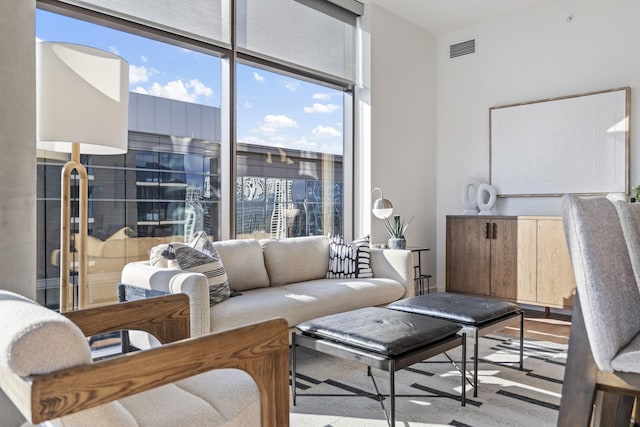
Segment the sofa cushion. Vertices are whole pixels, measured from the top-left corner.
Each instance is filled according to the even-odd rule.
[[[365,236],[350,243],[345,243],[343,237],[339,235],[329,236],[330,241],[329,264],[326,278],[369,278],[374,277],[370,265],[370,252],[369,235]]]
[[[274,287],[262,288],[244,292],[242,296],[231,298],[210,309],[211,333],[263,320],[280,317],[286,319],[290,327],[317,317],[365,307],[385,305],[401,298],[405,291],[404,286],[395,280],[381,278],[361,279],[324,279],[295,283]]]
[[[24,376],[47,373],[66,368],[91,363],[91,354],[86,338],[80,329],[72,322],[60,314],[44,307],[31,300],[17,294],[0,289],[0,322],[2,333],[0,333],[0,368],[8,369],[19,376]]]
[[[265,267],[263,255],[263,250],[259,242],[254,239],[238,239],[213,242],[213,245],[218,252],[226,271],[230,287],[232,291],[242,291],[255,288],[268,287],[270,283],[269,276]]]
[[[306,236],[279,240],[275,239],[266,239],[261,241],[264,253],[264,261],[269,277],[272,286],[280,286],[285,284],[325,278],[327,272],[329,257],[329,238],[325,236]]]

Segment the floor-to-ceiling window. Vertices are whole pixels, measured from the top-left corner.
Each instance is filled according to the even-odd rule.
[[[349,157],[345,158],[345,148],[352,144],[350,108],[344,108],[351,98],[355,35],[353,21],[335,18],[336,7],[324,1],[271,0],[259,2],[253,0],[174,2],[175,11],[159,10],[141,2],[128,3],[90,0],[44,0],[38,3],[36,26],[38,39],[83,44],[113,52],[123,57],[130,65],[129,140],[126,156],[81,156],[90,176],[89,270],[90,302],[99,303],[115,299],[115,284],[125,263],[147,258],[150,247],[170,240],[187,240],[195,231],[204,230],[216,239],[227,236],[241,238],[286,237],[344,232],[345,175],[351,173]],[[38,294],[41,302],[56,307],[59,274],[59,228],[60,170],[68,156],[39,150],[38,159]],[[284,13],[293,13],[294,29],[278,24],[278,16],[270,16],[277,5]],[[307,54],[320,33],[327,33],[327,41],[316,48],[314,56]],[[232,8],[236,11],[235,27],[230,20]],[[331,56],[342,58],[337,67]],[[237,43],[231,42],[234,27]]]

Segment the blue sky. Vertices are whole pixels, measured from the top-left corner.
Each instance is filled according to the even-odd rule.
[[[237,70],[238,140],[249,143],[337,154],[342,154],[343,140],[343,92],[245,65],[239,65]],[[48,12],[38,10],[36,16],[36,35],[39,40],[69,42],[91,46],[118,54],[129,63],[130,91],[212,106],[220,107],[221,79],[220,60],[215,57]]]

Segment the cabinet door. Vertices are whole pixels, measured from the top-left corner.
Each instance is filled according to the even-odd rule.
[[[551,219],[538,219],[537,277],[537,299],[539,303],[550,306],[572,308],[575,294],[575,280],[563,229],[561,217]]]
[[[480,295],[490,295],[490,241],[485,235],[487,219],[475,218],[447,218],[446,267],[446,291]]]
[[[490,268],[491,274],[490,295],[494,297],[515,300],[517,299],[517,222],[515,218],[513,219],[492,219],[490,226],[491,257]]]
[[[517,237],[517,301],[537,305],[537,219],[522,219],[518,218],[517,223],[518,232]]]

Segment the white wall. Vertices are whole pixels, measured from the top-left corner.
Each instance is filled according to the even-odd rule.
[[[633,0],[568,0],[548,3],[542,6],[467,29],[438,36],[437,83],[437,146],[437,238],[438,288],[444,291],[445,279],[445,216],[462,213],[461,190],[463,181],[468,175],[484,181],[489,181],[489,107],[627,86],[632,87],[631,154],[631,185],[640,182],[640,151],[636,129],[640,129],[640,114],[633,114],[633,105],[640,101],[640,57],[636,44],[640,37],[640,28],[637,19],[640,14],[640,2]],[[560,198],[498,198],[497,209],[500,214],[521,214],[560,215]],[[477,38],[477,54],[449,59],[449,44]]]
[[[370,31],[371,73],[370,77],[371,109],[371,188],[380,187],[394,206],[394,213],[409,218],[416,215],[406,232],[407,246],[425,246],[431,248],[431,252],[423,255],[423,270],[435,276],[436,224],[436,62],[436,37],[379,7],[374,5],[370,9]],[[386,243],[388,237],[381,220],[371,216],[372,238],[375,243]]]
[[[4,242],[0,257],[0,288],[13,291],[35,299],[36,289],[36,190],[35,97],[35,0],[21,0],[0,2],[0,73],[2,80],[0,87],[0,169],[0,234]],[[0,425],[17,426],[21,424],[22,417],[1,391],[0,394]]]

